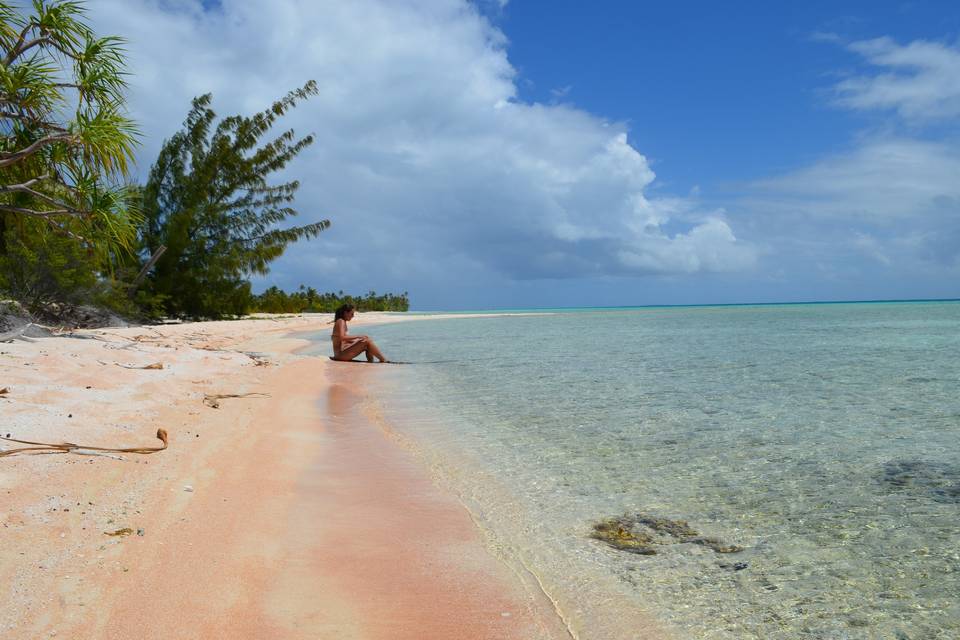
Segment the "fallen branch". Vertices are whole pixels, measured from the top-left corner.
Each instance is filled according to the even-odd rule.
[[[215,409],[219,408],[220,406],[219,400],[223,399],[232,398],[260,397],[263,398],[270,397],[270,395],[265,393],[251,392],[253,393],[237,394],[204,394],[203,404]]]
[[[168,436],[165,429],[159,428],[155,437],[162,442],[162,446],[148,447],[112,448],[85,446],[72,443],[49,443],[26,441],[0,435],[0,439],[20,444],[32,445],[15,449],[0,451],[0,457],[3,457],[25,452],[44,453],[77,453],[85,455],[96,455],[91,452],[129,453],[146,455],[165,450],[168,446]]]

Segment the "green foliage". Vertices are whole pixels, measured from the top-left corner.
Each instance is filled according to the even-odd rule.
[[[85,7],[78,2],[34,0],[31,14],[25,15],[8,3],[0,2],[0,192],[0,213],[6,221],[18,216],[36,218],[61,235],[68,237],[104,258],[113,252],[132,248],[135,237],[136,215],[129,208],[128,188],[123,183],[138,135],[133,124],[124,114],[125,71],[121,39],[113,37],[98,38],[83,21]]]
[[[290,243],[315,236],[330,225],[326,220],[298,227],[284,224],[298,212],[291,207],[299,184],[295,181],[272,185],[266,180],[314,141],[312,136],[297,137],[292,129],[262,142],[279,118],[318,90],[313,80],[252,117],[232,116],[216,122],[209,94],[196,99],[181,131],[166,141],[143,189],[124,182],[138,134],[124,110],[125,71],[121,38],[96,36],[84,21],[84,4],[66,0],[34,0],[28,12],[0,0],[0,290],[37,311],[94,303],[127,313],[205,317],[243,314],[253,307],[277,303],[251,294],[249,275],[264,274]],[[361,309],[407,309],[406,295],[352,298],[302,289],[278,305],[306,310],[328,310],[345,300],[354,300]],[[167,249],[150,273],[141,267],[161,246]]]
[[[15,220],[13,225],[3,230],[6,249],[0,256],[0,289],[33,311],[40,311],[51,303],[80,304],[90,298],[98,282],[95,273],[95,261],[87,250],[71,239],[55,233],[41,220],[29,218]]]
[[[52,303],[64,305],[106,301],[113,304],[118,298],[111,275],[135,247],[138,217],[129,186],[123,182],[136,140],[136,128],[124,114],[125,71],[120,38],[98,38],[84,22],[84,7],[78,2],[33,0],[30,14],[0,0],[0,291],[25,302],[33,311],[49,310]]]
[[[229,116],[215,125],[210,94],[195,99],[181,131],[165,142],[144,189],[140,239],[144,259],[162,246],[167,247],[144,286],[144,296],[161,302],[165,314],[194,317],[218,317],[245,313],[252,303],[248,275],[268,273],[268,264],[281,255],[289,243],[315,236],[330,225],[328,220],[287,228],[277,227],[298,212],[290,206],[300,185],[296,180],[272,186],[266,181],[270,174],[281,169],[314,140],[312,136],[297,138],[292,129],[261,145],[260,141],[276,121],[300,101],[317,93],[316,82],[310,81],[303,88],[293,91],[266,110],[251,117]]]
[[[12,226],[3,229],[6,250],[0,254],[0,292],[20,302],[33,313],[53,321],[70,318],[75,307],[88,305],[105,308],[128,317],[139,315],[137,307],[127,298],[125,284],[99,271],[104,264],[95,251],[52,229],[42,220],[26,217],[13,220]]]
[[[307,288],[301,285],[296,292],[288,293],[274,286],[253,298],[251,310],[255,312],[274,313],[332,312],[343,303],[353,304],[359,311],[409,311],[408,294],[377,294],[373,290],[364,296],[356,296],[346,295],[342,292],[321,294],[311,287]]]

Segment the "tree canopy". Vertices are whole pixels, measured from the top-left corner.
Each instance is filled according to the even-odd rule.
[[[314,80],[291,92],[258,114],[217,119],[210,94],[195,98],[182,129],[165,142],[144,186],[125,181],[140,134],[125,109],[126,73],[122,38],[97,36],[85,22],[84,3],[70,0],[34,0],[25,8],[0,0],[0,295],[13,297],[52,321],[68,316],[75,305],[103,305],[125,314],[205,318],[235,315],[266,307],[319,310],[349,296],[316,293],[312,288],[288,295],[278,290],[256,297],[251,294],[249,276],[265,273],[291,242],[316,236],[331,224],[326,219],[298,226],[289,225],[299,182],[269,180],[315,140],[311,134],[299,138],[291,128],[271,138],[270,129],[293,108],[319,91]],[[371,294],[355,299],[372,308],[406,308],[406,296]]]
[[[291,128],[265,143],[260,141],[280,118],[301,101],[317,93],[316,83],[312,81],[293,91],[267,109],[252,116],[230,116],[217,122],[210,93],[195,99],[181,131],[165,142],[144,189],[142,206],[141,249],[144,258],[166,248],[146,282],[141,297],[153,297],[167,314],[194,317],[215,317],[245,313],[251,302],[248,275],[268,273],[270,262],[279,257],[290,243],[315,236],[330,225],[328,219],[299,226],[281,226],[289,218],[299,214],[291,205],[300,184],[296,180],[270,185],[267,177],[283,168],[315,139],[310,135],[299,138]]]
[[[80,2],[34,0],[32,14],[24,15],[11,5],[0,1],[0,190],[0,208],[5,226],[12,223],[11,215],[42,220],[55,231],[96,248],[104,244],[127,245],[133,238],[133,227],[128,208],[128,188],[122,183],[136,142],[137,130],[124,111],[124,59],[119,37],[97,37],[83,21],[84,11]]]
[[[28,12],[0,0],[0,290],[28,303],[34,310],[50,302],[88,301],[95,291],[103,291],[101,274],[110,272],[124,254],[134,250],[137,219],[129,185],[124,180],[137,138],[137,130],[124,111],[125,74],[122,41],[116,37],[97,37],[84,20],[84,8],[80,2],[34,0]]]

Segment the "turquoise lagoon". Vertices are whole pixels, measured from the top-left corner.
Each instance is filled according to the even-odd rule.
[[[640,613],[659,620],[679,638],[822,638],[907,639],[960,637],[960,302],[693,307],[558,311],[551,314],[406,322],[368,328],[388,356],[418,364],[377,369],[379,395],[366,401],[449,489],[458,494],[489,538],[491,549],[551,598],[578,638],[633,638],[633,616]],[[678,540],[657,547],[657,555],[638,555],[616,550],[590,537],[595,522],[627,513],[686,521],[701,534],[744,547],[740,553],[720,554],[707,547]],[[330,348],[326,335],[318,338],[318,351]]]

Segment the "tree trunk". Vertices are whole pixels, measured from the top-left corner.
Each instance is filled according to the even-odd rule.
[[[149,271],[168,248],[162,244],[151,256],[150,258],[135,278],[128,293],[129,298],[132,300],[137,290]]]

